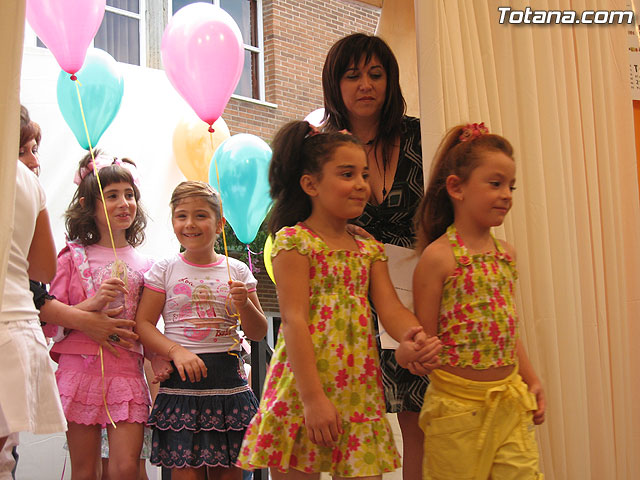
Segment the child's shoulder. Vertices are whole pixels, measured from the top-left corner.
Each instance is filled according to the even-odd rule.
[[[358,243],[362,252],[369,254],[385,254],[385,247],[383,243],[371,237],[363,237],[356,234],[354,237]]]
[[[166,257],[153,260],[151,260],[152,268],[156,269],[166,270],[169,266],[174,264],[179,263],[180,258],[179,254],[175,253],[171,255]]]
[[[296,225],[282,227],[281,229],[276,232],[275,237],[276,240],[285,241],[291,238],[305,237],[310,236],[311,232],[301,223],[294,224]]]
[[[249,266],[241,260],[229,256],[225,258],[227,258],[229,262],[230,267],[236,270],[242,270],[240,271],[249,270]],[[222,255],[221,256],[220,256],[223,261],[222,264],[226,263],[226,259],[225,261]]]
[[[506,241],[501,239],[496,239],[496,240],[502,248],[511,258],[514,262],[516,259],[516,251],[515,247]]]
[[[317,246],[317,239],[313,232],[299,222],[298,224],[291,226],[285,226],[276,232],[273,244],[272,256],[280,250],[297,250],[302,254],[307,254]]]
[[[443,235],[428,245],[421,254],[418,264],[418,268],[428,269],[445,277],[449,275],[455,268],[456,262],[450,242],[446,234]]]

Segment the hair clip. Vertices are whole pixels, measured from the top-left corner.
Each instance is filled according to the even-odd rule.
[[[132,177],[134,184],[139,188],[139,178],[137,168],[132,164],[128,162],[124,162],[117,158],[101,152],[101,153],[85,166],[76,171],[74,178],[74,183],[79,186],[81,182],[89,173],[94,171],[94,163],[98,171],[105,167],[112,165],[117,165],[128,170]]]
[[[459,137],[459,141],[462,142],[470,141],[481,136],[489,133],[488,128],[484,124],[484,122],[480,123],[481,124],[475,123],[470,123],[462,127],[462,132]]]

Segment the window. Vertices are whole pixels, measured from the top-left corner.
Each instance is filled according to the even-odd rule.
[[[264,80],[263,67],[264,63],[262,21],[262,0],[171,0],[171,13],[175,14],[178,10],[186,5],[200,1],[211,3],[220,7],[232,16],[240,29],[244,43],[245,57],[242,75],[234,93],[235,95],[264,101]]]
[[[145,65],[145,50],[143,16],[145,0],[107,0],[104,17],[102,22],[93,42],[93,46],[106,51],[118,61],[135,65]],[[36,46],[46,47],[38,37]]]
[[[103,21],[94,39],[94,46],[110,53],[117,61],[137,65],[144,65],[144,35],[143,24],[144,0],[108,0]]]

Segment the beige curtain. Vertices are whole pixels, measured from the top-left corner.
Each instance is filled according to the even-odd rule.
[[[25,0],[3,0],[0,6],[0,63],[0,93],[0,147],[0,221],[2,225],[0,229],[0,291],[4,291],[4,283],[7,267],[8,254],[13,228],[13,219],[17,154],[19,146],[19,84],[21,67],[23,43],[25,10]],[[0,304],[2,299],[0,295]]]
[[[626,37],[628,26],[500,25],[498,6],[508,5],[521,11],[531,2],[536,10],[625,10],[625,1],[539,0],[535,2],[507,1],[415,0],[423,146],[427,166],[445,129],[462,122],[485,121],[491,130],[511,139],[516,151],[518,185],[513,208],[501,233],[517,247],[520,276],[518,299],[522,334],[530,356],[545,385],[548,412],[546,424],[538,429],[543,467],[547,479],[640,479],[640,355],[640,221]],[[393,7],[393,2],[387,1],[382,8]]]
[[[376,30],[376,35],[384,39],[393,51],[398,61],[400,68],[400,84],[407,106],[407,115],[420,117],[420,109],[418,87],[418,76],[416,56],[416,40],[415,17],[413,0],[394,0],[383,5]]]

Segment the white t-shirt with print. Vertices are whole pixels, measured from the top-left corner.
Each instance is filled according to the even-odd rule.
[[[156,262],[145,275],[145,287],[166,294],[165,302],[162,314],[165,326],[165,336],[194,353],[212,353],[241,350],[240,339],[237,331],[239,318],[232,315],[237,313],[229,295],[229,275],[225,256],[219,254],[216,263],[205,265],[198,265],[188,262],[180,253],[169,258]],[[249,292],[256,291],[257,282],[248,267],[243,263],[233,258],[229,258],[229,267],[232,281],[242,281],[246,285]]]

